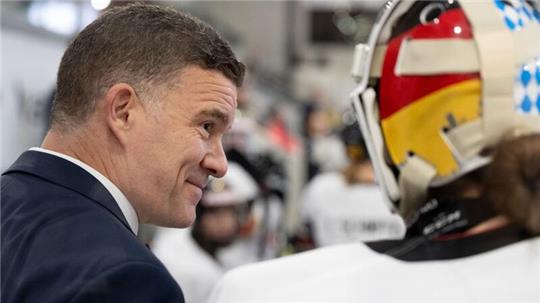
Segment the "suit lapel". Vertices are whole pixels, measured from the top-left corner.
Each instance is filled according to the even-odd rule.
[[[126,219],[122,213],[117,203],[107,189],[95,178],[89,173],[82,168],[69,161],[56,156],[36,151],[25,151],[17,160],[4,174],[20,172],[34,175],[48,181],[75,191],[84,196],[92,200],[109,211],[131,231],[131,229]]]

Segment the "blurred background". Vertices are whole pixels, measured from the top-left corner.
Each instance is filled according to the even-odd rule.
[[[322,245],[327,242],[320,229],[333,230],[332,239],[361,240],[371,238],[365,233],[376,232],[380,223],[366,222],[364,218],[351,218],[346,205],[332,218],[320,217],[330,209],[340,208],[332,198],[321,194],[326,201],[314,203],[309,200],[322,196],[315,191],[323,185],[309,186],[322,174],[339,174],[351,167],[350,144],[361,145],[361,138],[354,143],[347,126],[356,125],[348,97],[354,86],[349,73],[355,44],[366,41],[383,0],[343,1],[144,1],[150,3],[172,7],[192,14],[214,26],[231,44],[237,55],[248,67],[246,82],[239,95],[239,108],[236,122],[224,141],[229,160],[239,164],[254,182],[254,189],[237,201],[222,206],[233,206],[237,227],[227,241],[211,241],[205,233],[206,224],[185,232],[201,249],[197,253],[206,254],[224,270],[244,263],[258,261],[294,253]],[[56,72],[63,52],[72,37],[105,9],[130,3],[125,1],[91,0],[66,1],[37,0],[33,1],[1,1],[1,64],[2,68],[0,93],[1,149],[1,171],[5,170],[27,148],[39,145],[48,127],[49,109],[54,96]],[[140,238],[156,248],[156,254],[169,258],[176,231],[163,230],[143,225]],[[383,206],[373,181],[362,177],[360,181],[371,193],[366,197]],[[218,185],[208,191],[246,191],[246,183]],[[201,210],[199,220],[207,214],[222,215],[211,208],[216,205],[200,203],[207,210]],[[173,272],[174,260],[168,266]]]

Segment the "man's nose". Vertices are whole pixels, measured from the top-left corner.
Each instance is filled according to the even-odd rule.
[[[221,143],[220,141],[218,144],[214,144],[212,148],[208,154],[204,157],[201,164],[204,168],[208,170],[212,176],[219,178],[223,177],[226,173],[228,164],[227,163],[227,159]]]

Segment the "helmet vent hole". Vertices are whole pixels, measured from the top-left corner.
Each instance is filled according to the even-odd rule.
[[[446,9],[444,5],[441,3],[432,3],[423,8],[421,12],[419,17],[421,24],[426,25],[430,23],[435,23],[435,24],[439,23],[439,17],[444,13]]]
[[[448,124],[447,128],[451,129],[457,126],[457,121],[455,117],[452,113],[448,113],[446,116],[446,117]]]

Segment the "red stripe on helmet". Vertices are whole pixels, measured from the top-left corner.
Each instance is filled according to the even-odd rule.
[[[419,24],[406,32],[392,39],[388,44],[387,50],[384,61],[379,90],[380,118],[384,119],[422,97],[427,95],[447,86],[463,81],[481,77],[476,73],[452,74],[445,75],[425,76],[395,76],[394,71],[401,43],[406,39],[440,39],[449,38],[472,39],[473,36],[470,24],[461,8],[456,8],[443,13],[439,18],[439,23],[432,22],[426,25]],[[453,31],[456,26],[461,27],[461,31],[458,35]],[[441,58],[441,60],[452,60],[452,58]]]

